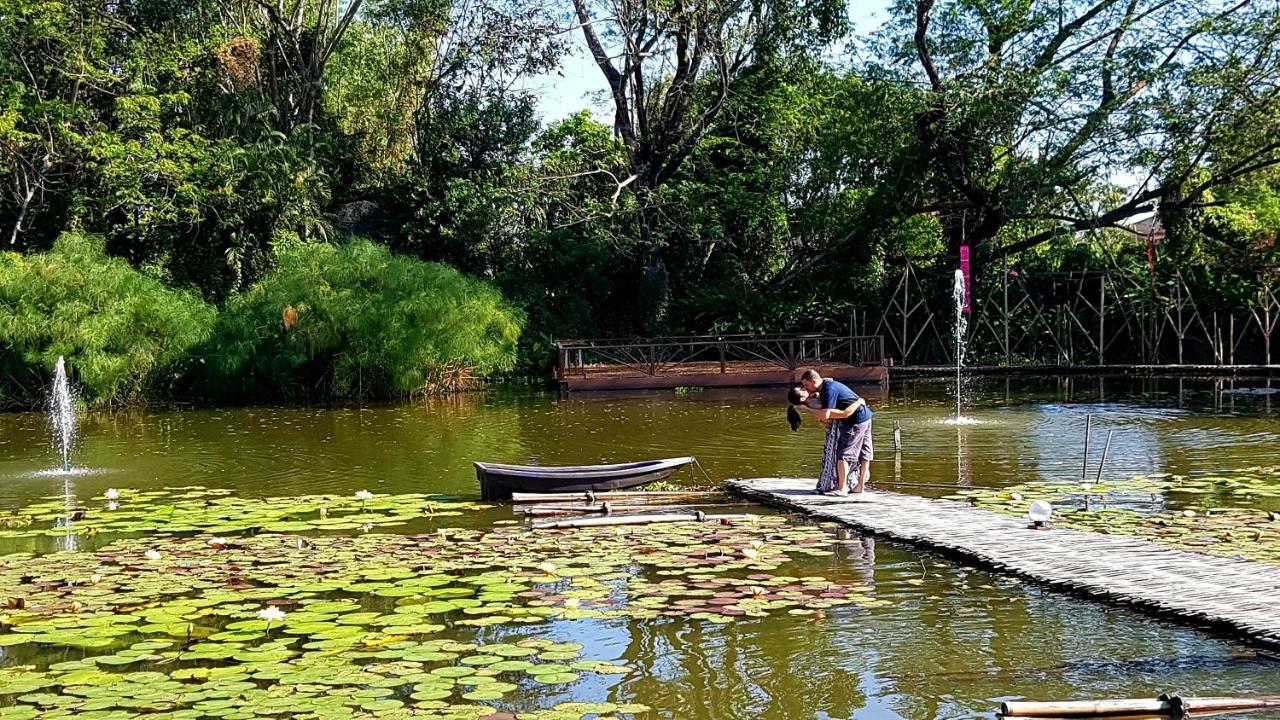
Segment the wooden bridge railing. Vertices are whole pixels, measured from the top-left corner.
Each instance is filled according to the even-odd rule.
[[[851,365],[881,365],[884,361],[884,336],[842,336],[819,334],[779,335],[742,335],[686,336],[637,339],[601,339],[561,341],[557,343],[556,374],[558,379],[581,373],[589,366],[624,366],[648,376],[662,376],[678,366],[694,363],[718,365],[718,373],[726,374],[745,363],[766,365],[793,371],[808,365],[835,363]]]

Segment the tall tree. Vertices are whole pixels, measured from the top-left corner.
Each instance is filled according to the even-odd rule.
[[[1274,3],[1236,0],[1227,3],[1189,0],[900,0],[881,54],[899,62],[897,80],[921,84],[928,104],[915,118],[915,131],[931,182],[906,212],[939,212],[953,255],[962,241],[973,244],[983,256],[1024,251],[1063,234],[1116,225],[1158,206],[1189,208],[1205,202],[1207,191],[1280,162],[1280,54],[1276,46],[1280,15]],[[1110,180],[1128,186],[1128,192],[1112,202],[1085,200],[1089,185]],[[997,248],[991,242],[1013,223],[1022,228],[1019,239]],[[1242,141],[1244,127],[1253,140]]]
[[[645,281],[649,291],[644,301],[653,307],[655,320],[660,320],[666,301],[666,273],[654,210],[658,189],[675,177],[723,111],[735,83],[750,67],[798,50],[818,52],[845,27],[845,4],[833,0],[749,2],[742,0],[572,0],[584,41],[606,82],[614,107],[614,129],[627,149],[627,175],[615,179],[618,192],[626,190],[637,196]]]

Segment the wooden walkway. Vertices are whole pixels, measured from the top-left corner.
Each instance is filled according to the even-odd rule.
[[[865,497],[835,498],[812,494],[814,479],[755,478],[729,481],[728,488],[735,493],[767,504],[795,510],[818,519],[835,521],[867,533],[905,542],[1005,573],[1015,575],[1088,597],[1137,607],[1163,618],[1172,618],[1227,631],[1273,650],[1280,650],[1280,567],[1189,552],[1135,538],[1064,529],[1033,530],[1025,519],[995,513],[956,502],[874,490]]]
[[[800,370],[788,370],[766,361],[729,360],[723,364],[716,362],[695,362],[673,363],[664,366],[659,373],[649,374],[628,366],[610,365],[584,365],[564,374],[558,381],[564,389],[574,391],[646,389],[662,389],[680,387],[736,387],[793,385],[798,383]],[[835,363],[823,363],[815,366],[824,377],[832,377],[850,384],[882,384],[888,382],[889,372],[883,365],[857,366]]]
[[[563,390],[604,390],[786,385],[795,383],[801,370],[812,366],[825,376],[856,383],[887,383],[888,369],[884,363],[884,340],[882,336],[842,336],[822,334],[753,334],[745,335],[682,336],[636,339],[610,339],[564,340],[556,342],[555,379]]]

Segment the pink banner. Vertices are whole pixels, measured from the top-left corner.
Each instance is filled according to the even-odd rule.
[[[970,314],[971,288],[970,263],[970,247],[967,245],[962,245],[960,249],[960,267],[963,275],[964,283],[964,298],[962,312],[966,314]]]

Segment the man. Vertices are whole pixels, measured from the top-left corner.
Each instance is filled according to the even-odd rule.
[[[849,494],[848,481],[851,466],[856,465],[856,479],[852,493],[863,493],[870,476],[870,463],[873,458],[872,427],[872,413],[865,401],[847,386],[833,379],[824,379],[815,369],[806,369],[801,375],[801,385],[807,393],[817,395],[821,409],[826,410],[824,422],[844,422],[837,449],[837,488],[830,494],[843,495]]]

